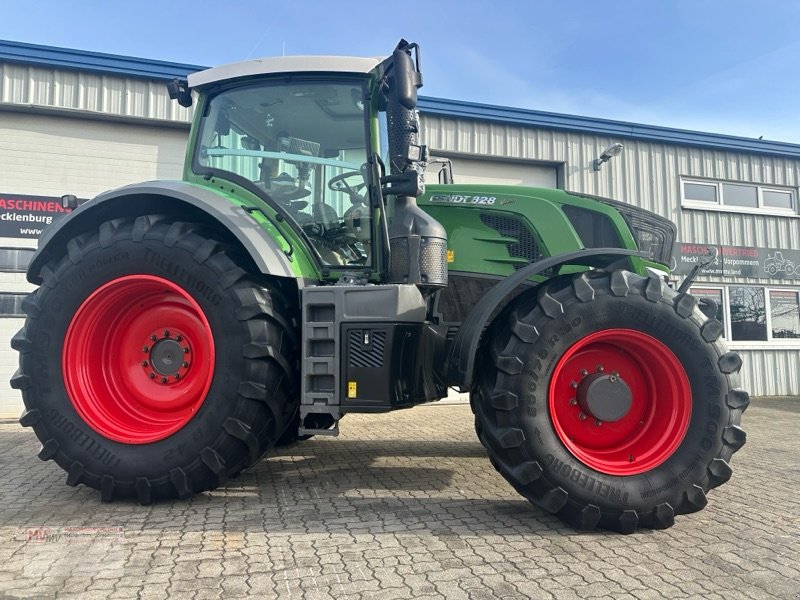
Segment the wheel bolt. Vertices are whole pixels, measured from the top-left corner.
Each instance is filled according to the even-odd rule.
[[[612,375],[609,377],[609,381],[612,383],[614,383],[617,381],[617,377],[616,375]]]
[[[142,352],[146,353],[149,352],[149,347],[147,346],[143,346],[142,351]]]
[[[174,376],[174,377],[176,380],[180,379],[180,374],[178,373],[177,372]]]
[[[578,383],[573,381],[573,382],[570,383],[570,385],[573,389],[577,389],[578,387]]]
[[[165,384],[169,381],[168,380],[166,377],[162,377],[161,380],[162,383]]]
[[[151,335],[150,338],[151,341],[155,341],[157,340],[157,336],[155,335]]]
[[[155,373],[151,372],[149,375],[149,377],[152,381],[153,378],[154,380],[156,376]]]
[[[586,420],[587,416],[585,413],[581,412],[579,416],[580,420]]]
[[[580,373],[582,377],[586,377],[588,375],[588,371],[586,369],[582,369],[580,372]]]
[[[175,339],[179,342],[182,341],[183,337],[181,335],[177,335]]]
[[[602,421],[596,419],[595,421],[595,425],[598,427],[600,427],[602,425]]]
[[[189,367],[189,363],[184,361],[182,364],[183,369],[184,368],[188,368]]]
[[[165,338],[168,338],[169,336],[169,330],[164,330],[163,334]]]
[[[183,351],[185,352],[183,353],[189,353],[190,351],[191,350],[187,347],[185,347]]]
[[[573,398],[571,399],[570,400],[570,405],[577,405],[577,399]]]
[[[146,367],[148,366],[148,361],[142,361],[141,364],[141,366]]]
[[[604,372],[605,369],[604,369],[603,365],[597,365],[596,370],[601,373]]]

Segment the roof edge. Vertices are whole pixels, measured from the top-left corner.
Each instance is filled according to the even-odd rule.
[[[425,114],[510,124],[532,127],[588,133],[605,136],[702,147],[722,150],[800,158],[800,144],[752,138],[715,133],[591,117],[565,114],[431,97],[419,97],[418,109]]]

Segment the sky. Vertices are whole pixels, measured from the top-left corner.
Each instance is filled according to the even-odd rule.
[[[324,54],[329,55],[382,56],[389,54],[401,37],[420,44],[424,84],[421,95],[797,143],[800,137],[800,0],[530,0],[391,2],[332,0],[135,1],[111,0],[0,0],[0,39],[210,66],[263,56]]]

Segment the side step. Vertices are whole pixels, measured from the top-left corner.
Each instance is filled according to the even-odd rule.
[[[310,435],[317,436],[325,436],[336,437],[340,434],[339,430],[338,419],[331,428],[323,429],[306,428],[302,426],[300,426],[298,431],[300,436]]]

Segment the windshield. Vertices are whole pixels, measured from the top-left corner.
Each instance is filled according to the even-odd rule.
[[[303,81],[289,82],[283,78],[220,92],[212,98],[204,112],[196,153],[196,164],[224,176],[226,172],[246,180],[288,213],[306,233],[324,264],[342,266],[365,266],[371,263],[371,224],[366,191],[367,136],[364,109],[364,82]]]

